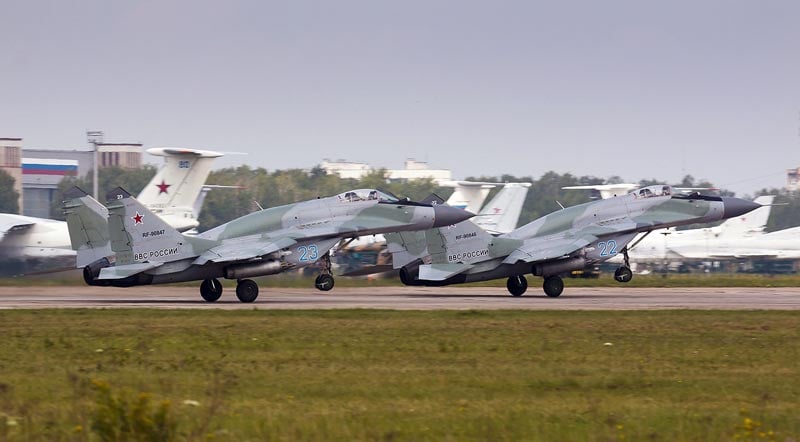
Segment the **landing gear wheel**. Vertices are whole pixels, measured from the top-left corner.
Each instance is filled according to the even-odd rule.
[[[521,275],[516,275],[508,278],[507,283],[507,288],[511,295],[515,297],[518,297],[524,294],[527,289],[528,284],[526,278]]]
[[[633,274],[630,268],[624,266],[619,268],[615,271],[614,278],[615,280],[621,283],[627,283],[632,280]]]
[[[560,296],[563,291],[564,285],[562,278],[558,276],[549,276],[544,279],[543,285],[543,289],[545,293],[548,297],[556,297]]]
[[[327,291],[331,290],[334,286],[334,279],[331,275],[327,274],[321,274],[316,278],[315,282],[315,286],[318,290],[323,291]]]
[[[255,301],[258,295],[259,290],[257,284],[253,281],[249,279],[243,279],[239,280],[236,288],[236,293],[237,297],[241,302],[246,303],[251,303]]]
[[[208,302],[214,302],[219,299],[222,293],[223,289],[222,285],[218,279],[206,279],[201,283],[200,288],[200,293],[203,299]]]

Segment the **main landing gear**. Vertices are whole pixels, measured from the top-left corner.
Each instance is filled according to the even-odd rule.
[[[206,279],[201,283],[200,288],[200,292],[203,299],[208,302],[213,302],[217,301],[220,297],[222,293],[223,289],[222,285],[218,279]]]
[[[616,269],[614,276],[615,280],[621,283],[627,283],[632,280],[633,274],[630,268],[629,261],[628,251],[627,247],[622,250],[624,261],[624,265]]]
[[[315,288],[321,291],[330,291],[334,286],[335,282],[333,277],[331,273],[331,269],[330,254],[326,253],[320,260],[321,265],[322,269],[322,274],[318,275],[315,281]]]
[[[241,279],[237,281],[236,293],[237,297],[241,302],[248,303],[252,303],[257,299],[259,290],[257,285],[253,280],[247,279]],[[202,282],[200,286],[200,293],[203,299],[208,302],[215,302],[220,298],[223,291],[223,287],[219,280],[215,278],[216,279],[207,279]]]
[[[563,281],[561,277],[556,275],[552,275],[545,278],[543,282],[543,289],[545,293],[548,297],[556,297],[560,296],[563,291],[564,287]]]
[[[516,275],[508,278],[507,283],[507,288],[511,295],[515,297],[518,297],[524,294],[527,289],[528,284],[525,276],[521,275]]]
[[[543,290],[548,297],[556,297],[560,296],[564,288],[564,284],[562,278],[556,275],[552,275],[545,278],[543,282]],[[507,284],[507,288],[510,294],[515,297],[521,296],[526,292],[528,284],[525,276],[519,275],[508,277]]]
[[[251,303],[255,301],[258,295],[259,290],[257,284],[253,280],[247,279],[242,279],[237,281],[236,293],[237,297],[241,302],[246,303]]]

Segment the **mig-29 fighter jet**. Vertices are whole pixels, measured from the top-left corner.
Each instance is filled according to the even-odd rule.
[[[615,280],[628,283],[633,277],[628,262],[628,244],[637,234],[674,226],[715,221],[738,216],[757,208],[760,204],[737,198],[674,193],[672,187],[659,185],[642,188],[627,194],[566,208],[542,217],[507,234],[492,236],[469,220],[453,226],[418,232],[395,233],[386,235],[395,270],[399,268],[401,281],[408,285],[439,286],[503,278],[507,278],[507,288],[513,296],[521,296],[527,289],[526,273],[544,277],[543,290],[548,297],[559,297],[564,287],[560,274],[601,262],[620,254],[624,255],[624,264],[615,273]]]
[[[200,293],[207,302],[217,301],[222,293],[221,277],[238,280],[236,291],[238,299],[243,302],[254,302],[258,295],[258,285],[250,277],[269,275],[307,265],[321,265],[322,272],[315,281],[316,289],[329,291],[335,283],[330,271],[329,250],[341,239],[373,234],[434,228],[455,224],[475,216],[465,210],[444,206],[435,206],[400,199],[374,189],[360,189],[329,197],[270,208],[246,215],[195,236],[181,234],[141,204],[123,189],[117,188],[108,194],[107,219],[102,205],[77,187],[66,193],[64,207],[73,248],[78,251],[78,268],[83,267],[86,284],[124,287],[201,280]],[[109,244],[115,255],[114,266],[102,256]]]

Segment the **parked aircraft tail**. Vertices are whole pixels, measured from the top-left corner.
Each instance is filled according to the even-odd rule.
[[[444,182],[443,185],[447,187],[455,187],[454,191],[448,199],[446,203],[447,205],[467,210],[473,213],[478,213],[491,190],[495,187],[499,185],[499,183],[461,181]]]
[[[489,232],[498,234],[511,232],[515,229],[518,222],[527,193],[531,185],[530,183],[507,183],[480,212],[475,218],[475,223],[483,229]]]
[[[77,251],[77,263],[76,267],[81,268],[114,255],[110,243],[107,218],[109,210],[77,186],[64,193],[65,200],[63,205],[72,248]]]
[[[155,213],[167,221],[179,231],[185,231],[198,226],[197,214],[195,207],[210,171],[214,159],[224,155],[218,152],[190,149],[168,148],[153,148],[146,150],[149,154],[164,157],[164,164],[138,196],[139,202],[151,209]]]
[[[717,227],[718,231],[717,238],[744,238],[762,234],[766,226],[770,214],[773,201],[775,197],[771,195],[757,197],[754,201],[762,206],[750,212],[735,218],[730,218]]]

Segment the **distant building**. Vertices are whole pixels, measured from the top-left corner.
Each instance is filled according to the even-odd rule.
[[[800,187],[800,167],[793,169],[787,169],[787,183],[786,188],[791,191],[797,191]]]
[[[52,200],[55,198],[55,193],[61,180],[66,177],[74,177],[78,176],[79,161],[69,159],[41,159],[24,157],[22,161],[23,202],[25,206],[24,215],[49,219]]]
[[[15,182],[14,189],[19,193],[19,206],[21,212],[23,209],[23,203],[22,168],[21,164],[22,138],[0,138],[0,169],[11,175]]]
[[[69,176],[84,177],[92,171],[94,154],[93,150],[64,149],[24,149],[22,165],[22,191],[24,206],[23,215],[48,218],[59,183],[65,177]],[[136,169],[142,167],[142,145],[137,143],[98,143],[98,158],[100,167],[119,167],[125,169]]]
[[[444,169],[430,169],[426,162],[417,161],[413,159],[406,159],[403,169],[386,170],[386,178],[389,180],[406,180],[431,179],[437,182],[449,181],[452,180],[452,171]],[[329,174],[335,174],[342,178],[349,179],[360,179],[377,169],[375,169],[366,163],[352,162],[344,160],[332,161],[326,158],[319,166]]]
[[[335,174],[344,179],[360,179],[372,172],[373,169],[366,163],[350,162],[341,159],[334,161],[325,158],[319,166],[329,175]]]
[[[394,180],[406,180],[431,179],[436,182],[448,181],[452,180],[452,171],[445,169],[429,169],[427,162],[416,161],[415,159],[407,159],[405,162],[405,168],[398,170],[387,170],[387,179]]]

